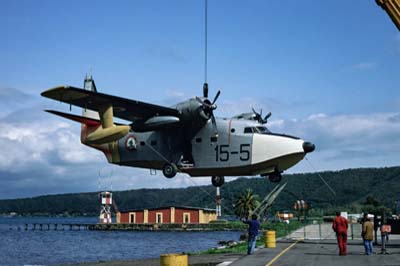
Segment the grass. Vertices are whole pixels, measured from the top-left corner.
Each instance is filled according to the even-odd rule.
[[[290,224],[283,223],[277,222],[267,222],[261,224],[261,230],[266,231],[272,230],[276,232],[276,238],[282,237],[306,225],[297,221],[291,221]],[[196,254],[215,254],[230,253],[234,253],[247,254],[247,241],[243,241],[238,243],[234,245],[223,248],[214,248],[203,251]],[[264,232],[260,232],[256,245],[256,247],[264,247],[265,243],[265,236]],[[228,222],[232,223],[232,227],[238,227],[243,228],[243,223],[239,222]]]

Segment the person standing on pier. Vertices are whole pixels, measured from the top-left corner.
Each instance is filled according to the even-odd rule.
[[[336,217],[333,222],[332,227],[333,230],[336,234],[339,250],[339,255],[344,256],[346,256],[347,252],[347,236],[348,222],[346,218],[342,216],[340,212],[338,212],[340,211],[336,212]]]
[[[253,254],[256,244],[257,237],[258,235],[258,231],[260,227],[260,225],[257,219],[258,218],[257,215],[253,214],[251,218],[251,220],[243,220],[243,223],[245,223],[249,225],[248,232],[248,250],[247,254],[249,255]]]
[[[373,243],[372,245],[373,237],[373,225],[367,213],[365,213],[364,216],[364,220],[362,226],[362,236],[366,255],[372,255],[373,251]]]

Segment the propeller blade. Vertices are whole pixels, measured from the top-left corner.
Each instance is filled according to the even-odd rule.
[[[252,110],[255,116],[254,119],[260,122],[261,117],[259,113],[255,111],[255,110],[252,106]]]
[[[270,112],[265,116],[264,121],[268,121],[266,120],[273,114]]]
[[[213,100],[210,104],[210,102],[208,98],[208,85],[209,84],[205,83],[203,85],[203,94],[204,100],[196,96],[195,99],[201,104],[204,111],[206,114],[211,116],[211,121],[213,128],[215,137],[218,137],[218,130],[217,128],[215,116],[214,117],[213,110],[214,110],[218,107],[217,106],[215,103],[219,97],[221,93],[221,92],[219,89]]]
[[[208,98],[208,85],[209,84],[205,83],[203,85],[203,96],[204,98]]]
[[[263,119],[262,114],[262,110],[261,108],[259,113],[255,111],[255,110],[252,106],[252,110],[255,116],[255,118],[254,119],[258,121],[258,122],[262,124],[266,124],[268,119],[272,114],[270,111]]]
[[[218,131],[215,118],[213,112],[211,115],[211,120],[214,131],[214,136],[217,137],[218,137]]]
[[[213,106],[214,104],[217,100],[220,95],[221,91],[219,89],[215,97],[214,98],[213,102],[212,103]]]

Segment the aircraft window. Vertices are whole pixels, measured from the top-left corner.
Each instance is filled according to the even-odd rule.
[[[212,142],[217,142],[217,139],[219,138],[215,137],[211,137],[210,140]]]
[[[235,128],[232,128],[231,131],[231,133],[234,133],[235,132]]]
[[[143,142],[142,140],[140,143],[141,146],[144,146],[145,144],[144,140]]]
[[[247,127],[244,129],[244,133],[246,134],[253,133],[253,128],[251,127]]]
[[[256,128],[258,133],[263,134],[267,134],[271,133],[266,127],[260,126]]]
[[[151,143],[152,147],[153,146],[157,145],[157,141],[156,140],[152,140]]]
[[[265,127],[263,126],[259,126],[257,127],[247,127],[244,129],[244,133],[246,134],[253,133],[264,134],[268,134],[272,133]]]
[[[197,138],[195,139],[196,143],[201,143],[202,142],[202,138]]]

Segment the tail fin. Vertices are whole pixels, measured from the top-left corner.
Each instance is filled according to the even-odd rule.
[[[102,150],[105,154],[109,162],[115,163],[120,161],[118,149],[118,140],[128,134],[131,126],[125,125],[115,125],[113,119],[113,107],[111,104],[107,104],[99,108],[99,112],[91,110],[83,109],[82,114],[83,117],[92,121],[101,122],[97,124],[89,123],[82,123],[81,130],[81,142],[86,145]],[[86,76],[84,82],[84,89],[89,91],[98,92],[92,76]]]
[[[129,133],[130,127],[129,125],[114,124],[113,119],[113,105],[105,103],[104,106],[99,106],[99,112],[83,108],[82,112],[82,116],[74,115],[51,110],[46,110],[46,111],[59,116],[81,123],[81,142],[86,145],[95,148],[104,152],[109,162],[114,163],[118,163],[120,160],[118,149],[118,140],[125,136]],[[97,92],[96,86],[92,77],[85,76],[84,86],[85,90],[89,90],[93,92]]]
[[[96,86],[92,76],[86,76],[84,82],[84,89],[90,91],[97,92]],[[86,109],[83,109],[82,112],[82,116],[85,117],[93,119],[100,120],[98,112]]]
[[[96,124],[90,124],[82,123],[81,128],[81,141],[83,144],[87,144],[87,139],[88,135],[92,133],[98,129],[101,125],[100,123]],[[82,115],[83,117],[88,119],[100,121],[100,117],[98,112],[92,110],[86,109],[82,109]],[[90,91],[97,92],[96,86],[92,76],[90,76],[86,75],[84,81],[84,89]]]
[[[113,119],[113,106],[110,104],[105,104],[99,108],[99,112],[94,111],[90,110],[83,110],[83,117],[87,118],[92,119],[100,120],[102,126],[90,126],[86,124],[82,124],[81,135],[81,139],[82,143],[89,144],[99,144],[110,143],[119,139],[128,134],[130,127],[127,125],[123,125],[115,126]],[[93,78],[87,76],[85,77],[84,86],[85,90],[90,90],[94,92],[98,92],[97,91]]]

